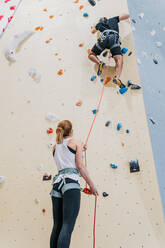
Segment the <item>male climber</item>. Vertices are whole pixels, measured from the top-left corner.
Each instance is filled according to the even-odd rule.
[[[123,14],[125,15],[118,16],[108,19],[104,17],[100,19],[96,26],[92,27],[91,26],[91,31],[94,35],[97,31],[100,31],[100,36],[96,43],[91,50],[88,57],[92,61],[98,65],[98,69],[97,76],[101,75],[102,71],[105,66],[105,62],[104,64],[98,57],[105,49],[110,49],[111,54],[114,59],[116,64],[115,68],[116,74],[114,78],[113,77],[113,82],[117,84],[120,88],[125,88],[125,85],[121,82],[120,78],[122,71],[123,63],[123,59],[120,45],[121,45],[119,33],[119,27],[118,23],[121,21],[129,19],[130,15],[128,14]]]

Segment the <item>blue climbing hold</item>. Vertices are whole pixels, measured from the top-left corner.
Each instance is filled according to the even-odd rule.
[[[91,81],[94,81],[96,78],[96,76],[92,76],[91,79]]]
[[[104,79],[99,80],[102,82],[104,82]]]
[[[110,164],[111,168],[116,169],[118,168],[118,166],[114,164],[110,163],[112,164]]]
[[[95,114],[99,111],[97,109],[93,109],[95,110],[92,110],[93,114]]]
[[[89,16],[88,13],[84,13],[83,15],[84,17],[88,17]]]
[[[122,54],[126,54],[128,51],[128,49],[126,48],[122,48]]]
[[[128,133],[129,135],[130,132],[127,128],[126,133]]]
[[[125,94],[127,92],[128,88],[126,87],[124,88],[122,88],[119,90],[120,94]]]
[[[122,125],[123,124],[119,123],[117,125],[117,130],[120,131],[122,127]]]

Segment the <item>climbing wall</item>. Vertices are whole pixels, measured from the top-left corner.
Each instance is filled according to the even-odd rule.
[[[96,109],[103,85],[99,78],[91,81],[96,74],[94,65],[87,59],[88,51],[93,45],[96,40],[96,36],[90,33],[90,27],[102,16],[116,16],[128,11],[127,2],[122,0],[107,0],[97,1],[93,8],[87,1],[59,0],[43,0],[23,1],[15,16],[12,28],[8,29],[1,40],[0,52],[1,82],[0,100],[1,114],[0,145],[1,149],[0,192],[1,197],[0,212],[0,238],[2,247],[12,248],[21,247],[27,248],[32,247],[49,248],[49,238],[52,226],[51,201],[49,195],[51,188],[51,181],[43,182],[42,177],[45,171],[55,175],[56,171],[50,147],[55,140],[54,134],[47,134],[47,129],[51,128],[55,130],[57,122],[50,122],[46,118],[49,113],[54,113],[59,120],[68,119],[73,122],[75,137],[85,142],[93,117],[92,110]],[[134,91],[130,89],[123,95],[118,92],[118,88],[110,83],[105,88],[100,110],[88,143],[87,160],[87,166],[90,174],[98,188],[99,194],[97,208],[96,231],[96,248],[164,248],[164,221],[151,146],[145,112],[142,91]],[[94,197],[82,194],[81,208],[72,239],[71,248],[92,247],[92,236],[94,205]],[[122,41],[122,46],[129,50],[124,56],[124,67],[122,77],[123,82],[130,80],[135,83],[141,85],[139,77],[130,24],[124,21],[120,26]],[[137,157],[140,165],[140,172],[130,174],[129,161]],[[17,52],[15,45],[20,37],[26,37]],[[76,106],[76,101],[82,100],[82,106]],[[122,128],[118,132],[117,127],[118,122],[122,124]],[[111,168],[110,163],[117,165],[117,169]],[[105,123],[111,121],[110,125],[106,128]],[[107,197],[102,196],[103,191],[107,193]],[[31,35],[26,38],[27,31]],[[82,15],[88,13],[87,18]],[[82,179],[82,186],[86,185]],[[33,35],[30,31],[35,31]],[[9,40],[14,36],[14,40]],[[13,62],[13,52],[15,62]],[[132,55],[128,56],[131,51]]]

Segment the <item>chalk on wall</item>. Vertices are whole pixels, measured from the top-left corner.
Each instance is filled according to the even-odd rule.
[[[23,43],[24,42],[31,36],[36,32],[32,31],[25,31],[25,32],[18,34],[14,35],[9,42],[8,46],[6,47],[5,54],[6,59],[11,62],[16,62],[16,53],[20,47]]]

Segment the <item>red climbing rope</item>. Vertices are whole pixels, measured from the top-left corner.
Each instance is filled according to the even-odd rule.
[[[86,139],[85,145],[87,145],[88,141],[94,125],[97,115],[99,111],[103,96],[104,92],[105,85],[107,81],[108,67],[110,63],[110,56],[108,56],[108,60],[106,68],[105,76],[102,89],[98,104],[97,108],[96,113],[94,116],[91,126]],[[95,236],[96,224],[96,217],[97,201],[97,194],[95,197],[94,217],[93,232],[93,248],[95,248],[95,240],[96,234]],[[87,183],[83,192],[89,194],[90,190],[87,187]],[[85,167],[87,167],[87,153],[85,149]]]

